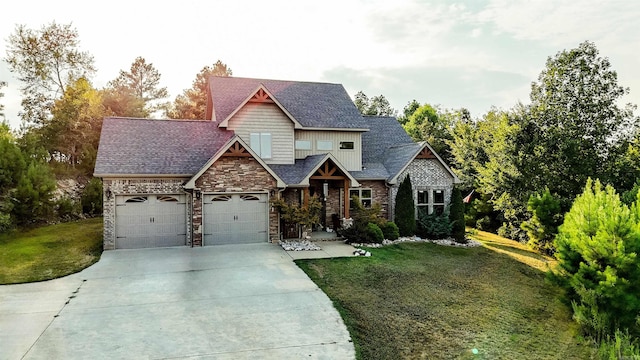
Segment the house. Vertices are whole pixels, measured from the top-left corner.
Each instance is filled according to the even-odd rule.
[[[210,77],[206,120],[160,120],[125,118],[104,118],[94,176],[102,178],[104,191],[104,249],[174,246],[203,246],[219,244],[265,242],[293,236],[270,204],[270,198],[279,197],[304,206],[311,196],[319,196],[322,203],[322,226],[333,227],[332,218],[349,219],[351,196],[357,195],[365,207],[375,202],[382,204],[384,216],[392,219],[397,188],[407,174],[411,176],[418,211],[441,212],[449,201],[456,176],[426,142],[414,143],[394,117],[362,117],[341,84],[226,77]]]

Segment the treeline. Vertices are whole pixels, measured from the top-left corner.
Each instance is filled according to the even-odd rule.
[[[22,95],[21,130],[13,133],[5,121],[0,127],[0,141],[0,232],[15,226],[46,222],[60,218],[68,218],[81,213],[101,213],[101,195],[86,206],[72,199],[53,198],[57,178],[78,178],[85,185],[85,193],[97,194],[99,181],[90,181],[93,172],[103,118],[108,116],[173,118],[180,119],[203,119],[206,106],[206,81],[209,75],[230,76],[233,71],[219,60],[212,65],[203,67],[196,75],[191,88],[186,89],[172,101],[168,101],[168,90],[160,85],[161,74],[152,64],[142,57],[134,59],[129,70],[123,70],[102,89],[95,88],[91,81],[96,72],[93,56],[80,48],[79,33],[70,25],[61,25],[53,22],[38,29],[31,29],[19,24],[7,40],[7,52],[4,60],[15,77],[20,80],[20,90]],[[7,81],[0,81],[0,90],[7,85]],[[5,108],[0,104],[0,115]]]

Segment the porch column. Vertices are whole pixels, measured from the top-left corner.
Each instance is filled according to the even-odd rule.
[[[309,191],[309,187],[305,187],[303,190],[303,206],[304,208],[308,208],[309,202],[310,193]]]
[[[350,218],[350,214],[349,212],[350,208],[349,203],[350,205],[350,198],[349,193],[350,181],[347,177],[344,180],[344,216],[346,219]]]

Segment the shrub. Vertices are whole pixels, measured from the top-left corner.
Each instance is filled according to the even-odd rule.
[[[86,214],[93,215],[98,215],[102,214],[103,208],[103,188],[101,180],[97,178],[92,178],[87,184],[83,190],[81,196],[81,200],[82,212]]]
[[[402,236],[410,236],[416,234],[416,229],[415,206],[413,196],[412,184],[409,175],[407,175],[400,185],[398,191],[395,202],[394,217],[395,222],[399,229],[399,234]]]
[[[551,255],[554,251],[553,245],[553,241],[557,233],[557,230],[562,221],[561,205],[559,200],[554,197],[547,188],[542,194],[534,194],[530,196],[527,207],[528,211],[532,213],[532,217],[528,221],[524,221],[521,225],[521,229],[526,231],[529,238],[528,245],[535,250],[541,252]]]
[[[586,333],[600,339],[603,334],[610,334],[615,329],[629,329],[632,334],[637,335],[640,330],[636,320],[640,314],[640,268],[637,257],[640,252],[640,200],[637,199],[630,209],[624,204],[611,186],[604,188],[599,181],[593,182],[590,178],[583,193],[575,199],[570,211],[566,214],[555,241],[556,255],[558,262],[558,272],[551,275],[551,279],[565,289],[565,300],[573,305],[574,317]]]
[[[389,221],[385,223],[380,227],[382,231],[384,238],[390,240],[395,240],[399,238],[399,230],[397,226],[394,222]]]
[[[613,339],[609,336],[600,343],[598,351],[598,358],[605,360],[634,359],[640,359],[640,345],[637,338],[630,336],[628,332],[623,332],[617,329],[614,334]]]
[[[16,222],[21,225],[32,223],[48,221],[52,218],[54,207],[52,199],[56,184],[49,168],[47,165],[39,162],[33,161],[28,166],[26,171],[18,181],[15,191],[11,194],[14,203],[13,214],[16,218]]]
[[[384,239],[383,233],[379,226],[377,224],[373,223],[368,223],[366,229],[366,233],[367,243],[382,243]]]
[[[452,227],[448,214],[445,212],[444,214],[440,215],[435,214],[421,215],[418,221],[418,229],[417,234],[421,237],[431,239],[440,239],[445,238],[451,235]]]
[[[449,220],[452,227],[451,234],[455,241],[461,243],[466,243],[465,232],[464,204],[460,190],[458,188],[454,188],[452,193],[450,209],[449,214]]]
[[[72,200],[71,198],[67,197],[62,197],[56,201],[55,205],[58,217],[63,220],[71,220],[77,217],[78,213],[77,208],[77,203]]]

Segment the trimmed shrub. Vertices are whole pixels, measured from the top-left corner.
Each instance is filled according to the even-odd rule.
[[[448,237],[451,235],[452,227],[448,214],[446,213],[440,215],[435,214],[421,215],[418,221],[418,229],[417,233],[420,237],[424,238],[433,239],[440,239]]]
[[[449,220],[451,224],[452,228],[451,234],[455,241],[461,243],[466,243],[465,232],[465,218],[464,205],[461,193],[458,188],[454,188],[452,193],[450,209],[449,214]]]
[[[410,236],[416,234],[416,227],[415,206],[411,181],[409,175],[407,175],[400,185],[398,191],[395,202],[394,217],[395,222],[399,229],[400,236]]]
[[[367,242],[370,243],[382,243],[384,239],[383,233],[379,226],[377,224],[373,223],[368,223],[366,229],[366,234]]]
[[[390,240],[395,240],[399,238],[399,230],[397,225],[393,222],[390,221],[385,223],[380,227],[382,231],[384,238]]]

